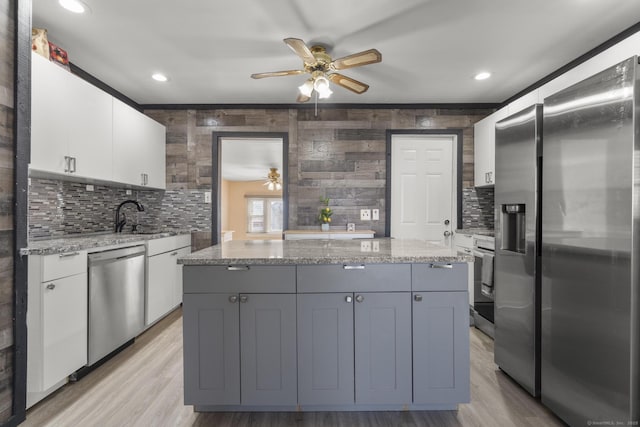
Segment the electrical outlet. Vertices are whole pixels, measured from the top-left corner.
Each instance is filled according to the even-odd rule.
[[[126,195],[132,195],[132,190],[128,189],[126,191]]]
[[[375,240],[373,241],[372,242],[372,251],[375,252],[380,252],[379,241]]]
[[[379,220],[379,209],[373,209],[372,212],[372,220],[376,221]]]
[[[360,219],[363,221],[370,221],[371,219],[371,210],[369,209],[361,209],[360,212]]]
[[[371,252],[372,246],[371,248],[371,243],[373,242],[366,240],[362,241],[361,242],[361,252]]]
[[[211,197],[211,191],[206,191],[204,194],[204,199],[205,203],[210,204],[212,202]]]
[[[86,186],[86,191],[93,192],[94,190],[94,185],[88,184]]]

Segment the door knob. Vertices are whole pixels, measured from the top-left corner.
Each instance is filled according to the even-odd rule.
[[[248,296],[244,295],[241,295],[240,298],[240,302],[242,303],[246,303],[248,300]]]
[[[360,303],[364,301],[364,297],[361,295],[357,295],[356,298],[355,298],[358,303]]]
[[[238,301],[238,297],[235,295],[231,295],[233,296],[229,296],[229,302],[234,303],[236,303]]]
[[[353,298],[351,297],[353,296],[346,296],[345,298],[345,302],[350,303],[352,303]]]
[[[450,224],[450,220],[446,219],[444,222],[445,225],[449,225]]]
[[[414,301],[419,302],[421,302],[423,299],[422,295],[418,294],[414,295]]]
[[[447,230],[444,231],[444,236],[447,237],[449,237],[451,234],[451,232]]]

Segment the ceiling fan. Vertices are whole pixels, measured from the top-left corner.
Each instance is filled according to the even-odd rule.
[[[336,72],[335,71],[381,62],[382,58],[381,53],[375,49],[371,49],[333,60],[326,50],[326,46],[314,45],[309,48],[303,40],[295,38],[287,38],[283,40],[303,61],[303,69],[251,74],[251,77],[255,79],[303,74],[307,73],[312,76],[300,87],[297,102],[307,102],[315,89],[320,99],[328,98],[332,92],[329,86],[330,81],[357,94],[363,94],[370,87],[366,84]]]

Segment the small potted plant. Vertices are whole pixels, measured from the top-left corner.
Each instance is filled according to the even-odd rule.
[[[318,218],[321,224],[322,231],[329,231],[329,228],[333,212],[329,206],[329,198],[322,198],[321,196],[321,201],[324,207],[321,208],[320,213]]]

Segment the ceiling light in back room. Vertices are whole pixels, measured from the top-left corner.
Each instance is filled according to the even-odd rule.
[[[74,13],[80,14],[91,11],[86,4],[79,0],[58,0],[58,3],[65,9]]]
[[[164,74],[160,73],[154,73],[151,77],[155,80],[159,82],[167,82],[168,80],[168,79]]]
[[[477,80],[484,80],[489,78],[490,76],[491,78],[491,73],[489,72],[481,72],[477,74],[476,74],[474,78]]]

